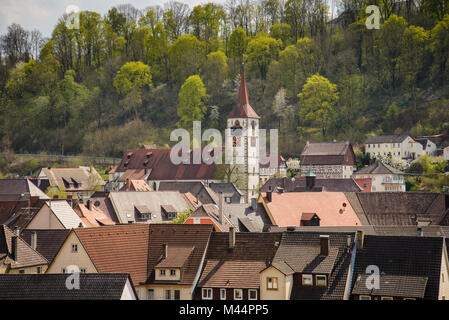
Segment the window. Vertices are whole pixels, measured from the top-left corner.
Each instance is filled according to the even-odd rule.
[[[381,300],[393,300],[393,298],[391,297],[381,297]]]
[[[170,271],[170,275],[172,276],[176,276],[176,270],[175,269],[171,269]]]
[[[150,300],[154,300],[154,289],[148,289],[147,294],[147,299]]]
[[[42,273],[42,267],[40,266],[37,267],[37,272],[38,274]]]
[[[171,291],[169,290],[165,290],[165,300],[171,300]]]
[[[160,274],[161,276],[165,276],[165,270],[161,269],[163,270],[160,270]]]
[[[307,286],[305,285],[309,286],[312,286],[313,284],[313,279],[312,275],[308,274],[304,274],[303,276],[302,274],[302,285]]]
[[[275,277],[268,277],[267,280],[267,290],[276,290],[278,289],[278,285],[277,278]]]
[[[78,249],[77,244],[72,244],[72,252],[78,252]]]
[[[249,298],[247,299],[252,300],[257,300],[257,290],[255,289],[249,289]]]
[[[26,271],[22,268],[18,270],[19,274],[24,274],[25,272]]]
[[[86,269],[85,268],[81,268],[80,271],[82,273],[86,273]]]
[[[63,268],[62,271],[63,274],[67,273],[65,268]]]
[[[220,300],[226,300],[226,289],[220,289]]]
[[[325,275],[317,275],[316,278],[316,285],[319,286],[326,286],[327,284],[327,276]]]
[[[202,291],[202,299],[205,300],[212,300],[212,288],[203,288]]]
[[[241,289],[234,289],[234,300],[242,300],[243,298],[243,290]]]
[[[416,300],[416,298],[405,298],[402,300]]]
[[[359,298],[359,300],[371,300],[371,297],[369,296],[364,295],[360,295]]]
[[[174,290],[174,300],[180,300],[180,290]]]
[[[225,197],[225,202],[227,203],[231,203],[231,197]]]

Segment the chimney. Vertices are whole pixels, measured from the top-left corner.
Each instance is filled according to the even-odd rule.
[[[219,220],[220,224],[223,224],[223,210],[224,210],[223,206],[224,198],[223,193],[219,193],[219,203],[218,207],[219,211]]]
[[[315,184],[315,180],[316,176],[313,172],[314,171],[310,170],[306,173],[305,178],[306,176],[306,187],[308,190],[312,190],[314,188]]]
[[[15,234],[11,239],[11,258],[16,261],[17,261],[18,253],[18,236]]]
[[[251,198],[251,206],[254,211],[257,211],[257,199],[255,198]]]
[[[168,254],[168,246],[167,244],[163,244],[162,247],[162,259],[166,259]]]
[[[272,189],[270,185],[268,188],[267,196],[267,200],[268,202],[272,202]]]
[[[320,235],[320,255],[323,256],[328,256],[329,254],[329,235]]]
[[[364,235],[363,231],[359,230],[357,232],[357,249],[363,249]]]
[[[33,250],[36,250],[37,246],[37,232],[35,231],[34,230],[31,234],[31,246]]]
[[[87,207],[89,211],[92,211],[92,201],[91,200],[87,200]]]
[[[423,237],[423,231],[421,227],[418,227],[417,230],[417,236],[419,237]]]
[[[53,195],[53,199],[58,199],[60,197],[57,195]]]
[[[233,249],[235,246],[235,229],[232,225],[229,229],[229,249]]]

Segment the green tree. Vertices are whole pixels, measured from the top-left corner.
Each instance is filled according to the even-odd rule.
[[[201,121],[204,117],[207,110],[205,103],[208,97],[205,87],[199,75],[193,75],[188,78],[183,84],[179,93],[178,100],[178,106],[177,113],[179,118],[178,125],[180,127],[187,128],[191,129],[193,121]]]
[[[277,40],[268,36],[264,33],[260,33],[248,43],[246,59],[250,70],[256,70],[261,80],[265,80],[268,71],[268,67],[272,60],[274,60],[278,58],[279,53],[282,42],[281,40]]]
[[[300,112],[300,117],[306,121],[310,121],[320,126],[324,138],[326,135],[329,124],[335,111],[335,105],[338,100],[337,86],[324,77],[318,74],[308,78],[301,92],[298,96],[301,105]]]
[[[225,54],[221,51],[217,51],[211,53],[207,55],[203,73],[206,86],[208,91],[214,96],[218,96],[222,88],[223,83],[227,75],[227,59]]]
[[[138,120],[138,108],[142,102],[142,90],[151,87],[152,83],[150,67],[141,62],[126,62],[120,69],[114,79],[114,86],[118,93],[122,94],[124,98],[122,102],[127,110],[133,110],[134,114],[134,119]]]
[[[437,24],[431,31],[431,49],[434,55],[435,63],[435,67],[434,72],[440,80],[440,83],[442,86],[447,78],[446,72],[447,74],[449,70],[448,64],[449,56],[449,14],[444,16],[444,19]]]

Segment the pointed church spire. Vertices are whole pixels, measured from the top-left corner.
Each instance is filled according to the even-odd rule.
[[[260,118],[254,110],[249,103],[245,74],[244,70],[242,70],[238,101],[237,105],[231,112],[228,116],[228,118]]]

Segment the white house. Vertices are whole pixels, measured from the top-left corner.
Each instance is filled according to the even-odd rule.
[[[378,158],[381,156],[386,156],[391,155],[392,158],[403,159],[416,159],[424,153],[423,145],[419,142],[412,138],[408,135],[394,135],[390,136],[380,136],[372,137],[367,140],[365,144],[365,152],[369,154],[373,158]],[[429,147],[429,151],[430,149],[433,147]]]
[[[369,166],[365,167],[354,173],[353,177],[357,179],[370,178],[372,183],[372,192],[391,191],[406,191],[404,177],[402,172],[380,161],[376,161],[375,163]]]

